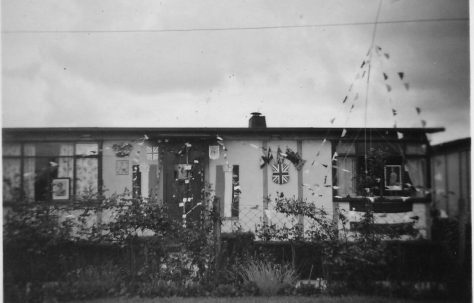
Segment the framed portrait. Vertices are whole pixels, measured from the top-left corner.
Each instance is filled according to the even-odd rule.
[[[401,165],[385,165],[384,167],[385,181],[385,188],[388,190],[402,190],[402,176]]]
[[[69,200],[70,198],[70,179],[68,178],[57,178],[52,180],[52,200]]]
[[[129,175],[129,160],[116,160],[116,175]]]

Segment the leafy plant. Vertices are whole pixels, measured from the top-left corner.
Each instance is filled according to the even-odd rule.
[[[283,288],[295,285],[297,278],[296,272],[292,266],[287,264],[276,264],[272,262],[263,260],[251,260],[241,268],[240,274],[245,283],[254,283],[258,288],[261,294],[267,296],[275,295]]]

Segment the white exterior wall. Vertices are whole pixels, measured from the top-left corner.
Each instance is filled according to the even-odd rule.
[[[214,189],[216,182],[216,165],[227,165],[223,155],[227,153],[227,161],[230,166],[239,164],[239,181],[241,192],[239,202],[239,219],[224,219],[223,231],[228,232],[240,228],[244,231],[254,231],[257,224],[261,224],[265,216],[269,223],[280,225],[287,224],[294,224],[290,219],[281,214],[274,211],[274,202],[268,203],[268,210],[264,212],[264,170],[267,170],[267,192],[272,202],[278,193],[284,193],[286,197],[293,197],[298,198],[298,184],[305,184],[302,187],[303,199],[323,207],[332,215],[332,196],[331,145],[328,141],[322,144],[322,140],[302,140],[302,149],[301,156],[306,162],[301,171],[302,178],[298,181],[298,171],[292,163],[286,160],[289,165],[289,182],[282,185],[277,184],[272,181],[272,168],[268,166],[260,169],[260,159],[262,155],[261,147],[265,144],[272,152],[275,162],[277,155],[278,146],[284,153],[287,147],[297,152],[297,140],[260,140],[232,139],[223,137],[224,144],[227,148],[227,152],[220,148],[220,158],[216,160],[209,160],[209,169],[208,180]],[[328,165],[327,169],[320,163]],[[328,186],[324,186],[325,179]],[[319,150],[319,157],[316,156]]]

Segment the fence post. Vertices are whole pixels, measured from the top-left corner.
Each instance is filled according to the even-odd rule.
[[[221,250],[221,231],[220,208],[220,199],[216,196],[213,201],[213,225],[214,223],[213,230],[214,234],[215,264],[215,271],[214,280],[217,285],[222,265]]]

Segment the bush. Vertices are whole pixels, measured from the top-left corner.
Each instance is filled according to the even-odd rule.
[[[288,264],[285,265],[277,264],[268,261],[252,260],[241,268],[240,274],[245,283],[252,282],[258,287],[261,295],[270,296],[278,294],[281,289],[286,288],[290,285],[292,288],[295,284],[297,279],[296,271]]]

